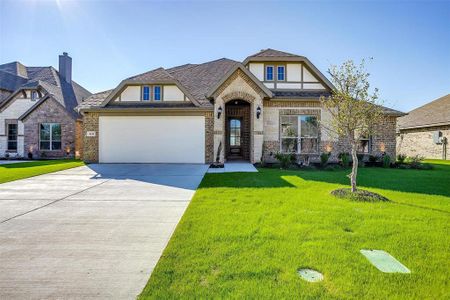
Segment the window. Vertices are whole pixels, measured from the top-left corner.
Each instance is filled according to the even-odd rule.
[[[363,137],[365,138],[361,138],[360,143],[357,149],[357,152],[363,154],[368,154],[370,151],[371,144],[370,139],[370,137]]]
[[[284,81],[285,79],[285,67],[283,66],[278,66],[277,69],[277,80],[280,81]]]
[[[40,125],[40,149],[43,150],[61,150],[61,125],[56,123],[43,123],[41,124]]]
[[[241,121],[238,119],[231,119],[230,122],[230,146],[240,146],[241,142]]]
[[[274,67],[272,66],[266,66],[266,81],[273,81],[274,79]]]
[[[281,151],[284,153],[318,154],[318,142],[319,130],[316,116],[304,115],[296,116],[298,115],[285,115],[281,117],[281,122],[280,126],[281,130]]]
[[[34,100],[38,99],[38,92],[36,91],[31,91],[31,100],[33,100],[34,102]]]
[[[145,101],[149,101],[150,99],[150,87],[148,86],[143,86],[142,95],[142,99]]]
[[[161,86],[154,86],[154,101],[160,101],[161,99]]]
[[[18,125],[16,124],[7,124],[7,150],[10,151],[17,151],[17,143],[18,129]]]

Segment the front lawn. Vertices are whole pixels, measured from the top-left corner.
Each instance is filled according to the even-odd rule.
[[[195,298],[228,298],[315,299],[320,298],[343,299],[442,299],[450,297],[449,275],[450,261],[450,165],[436,164],[434,170],[412,170],[369,168],[360,169],[359,184],[390,199],[392,202],[364,203],[338,199],[330,195],[330,191],[347,184],[346,171],[285,171],[261,168],[259,173],[207,174],[182,219],[142,294],[140,299]],[[388,274],[380,272],[359,253],[359,249],[378,249],[387,251],[410,269],[412,274]],[[324,273],[324,282],[308,283],[297,277],[297,270],[303,267],[312,268]]]
[[[45,160],[41,161],[36,161],[10,164],[0,165],[0,183],[4,183],[7,182],[39,175],[63,170],[84,165],[83,161],[75,160]]]

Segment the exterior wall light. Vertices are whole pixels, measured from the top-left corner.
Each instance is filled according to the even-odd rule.
[[[256,110],[256,116],[258,120],[261,114],[261,109],[259,105]]]
[[[222,107],[220,106],[217,111],[217,117],[219,120],[222,113]]]

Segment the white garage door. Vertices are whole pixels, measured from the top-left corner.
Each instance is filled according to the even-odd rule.
[[[99,121],[99,161],[103,163],[205,163],[205,120],[203,116],[100,116]]]

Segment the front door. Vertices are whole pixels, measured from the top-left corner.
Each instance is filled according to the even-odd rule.
[[[242,151],[241,131],[242,127],[242,120],[239,118],[228,118],[228,141],[229,149],[228,158],[231,159],[241,159],[243,158]]]
[[[226,120],[225,151],[226,160],[250,160],[250,104],[241,100],[234,100],[227,103],[225,113]]]

